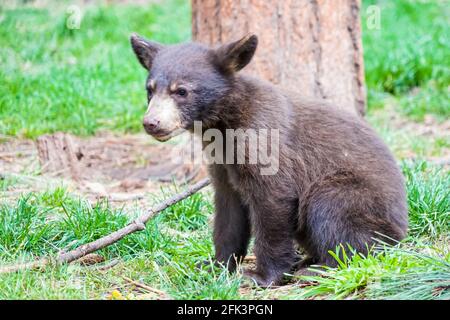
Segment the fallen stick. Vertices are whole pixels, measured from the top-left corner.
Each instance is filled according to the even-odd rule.
[[[125,276],[122,276],[123,279],[131,284],[142,289],[146,290],[146,291],[154,293],[164,298],[170,298],[165,292],[160,290],[146,285],[137,281],[135,281]]]
[[[123,228],[116,231],[108,235],[89,243],[82,245],[75,249],[68,252],[61,252],[54,258],[43,258],[37,261],[17,265],[7,266],[0,268],[0,274],[14,272],[22,270],[41,268],[47,265],[52,261],[56,264],[65,264],[77,260],[86,255],[106,247],[120,240],[126,236],[137,231],[141,231],[145,229],[145,224],[152,218],[160,212],[167,208],[197,192],[210,184],[209,178],[206,178],[191,186],[187,190],[175,195],[152,208],[129,224]]]

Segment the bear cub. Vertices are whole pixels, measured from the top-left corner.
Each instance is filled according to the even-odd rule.
[[[408,225],[404,180],[393,156],[384,143],[363,119],[332,106],[323,101],[306,98],[299,93],[284,90],[270,83],[239,73],[251,60],[256,51],[258,40],[254,35],[214,48],[195,43],[164,45],[133,35],[131,45],[139,61],[149,72],[146,83],[148,106],[143,122],[146,132],[160,141],[166,141],[184,131],[194,131],[194,121],[202,122],[202,130],[215,129],[225,134],[228,129],[275,129],[279,131],[278,168],[275,174],[263,175],[260,171],[260,164],[238,163],[210,164],[208,168],[215,191],[214,245],[216,261],[227,265],[232,272],[245,256],[251,235],[255,236],[254,251],[257,260],[256,270],[245,273],[262,286],[278,285],[282,283],[284,273],[292,271],[296,263],[296,245],[307,254],[303,267],[313,264],[336,266],[336,261],[328,252],[340,245],[349,246],[364,254],[379,238],[386,242],[394,242],[405,237]],[[236,144],[225,145],[222,154],[235,152]]]

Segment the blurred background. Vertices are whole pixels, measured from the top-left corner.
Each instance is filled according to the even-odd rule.
[[[40,134],[61,130],[83,135],[92,134],[101,129],[110,129],[136,132],[141,129],[140,118],[145,102],[145,94],[143,90],[144,70],[140,70],[131,52],[128,39],[131,32],[137,32],[151,39],[165,43],[174,43],[191,40],[191,3],[185,0],[111,1],[11,1],[1,0],[0,5],[0,78],[0,133],[34,138]],[[388,107],[416,122],[430,121],[440,123],[449,117],[450,49],[449,5],[447,1],[412,1],[408,0],[388,1],[363,0],[362,17],[364,55],[369,113]],[[381,18],[379,27],[369,28],[371,22],[367,16],[368,10],[373,4],[380,8]]]

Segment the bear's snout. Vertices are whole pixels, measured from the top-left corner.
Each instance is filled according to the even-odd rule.
[[[153,135],[158,134],[158,133],[160,130],[160,120],[157,119],[152,117],[144,117],[143,124],[145,130],[148,134]]]

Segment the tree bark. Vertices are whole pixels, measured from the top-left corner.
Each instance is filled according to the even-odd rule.
[[[44,172],[67,174],[74,180],[79,180],[81,172],[79,166],[79,157],[81,157],[81,153],[79,149],[75,144],[71,136],[67,134],[59,132],[51,135],[45,135],[38,137],[36,143],[40,162]]]
[[[366,99],[364,84],[363,52],[361,38],[361,28],[359,16],[361,4],[358,0],[192,0],[192,27],[194,40],[215,45],[238,39],[248,33],[255,33],[259,38],[259,47],[253,60],[245,72],[262,77],[285,88],[295,90],[302,94],[326,99],[340,107],[364,115]]]

